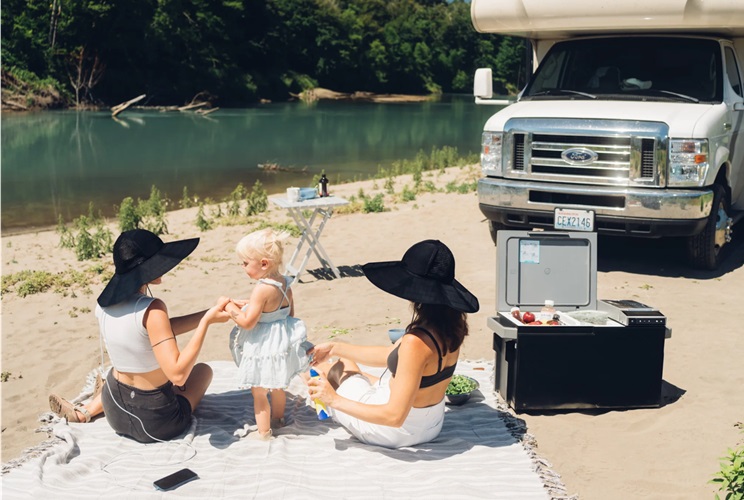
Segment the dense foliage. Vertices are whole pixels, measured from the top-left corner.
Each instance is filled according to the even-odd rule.
[[[149,104],[185,103],[199,92],[207,92],[224,106],[244,104],[262,99],[284,100],[294,93],[317,86],[344,92],[410,93],[469,92],[475,67],[492,66],[497,83],[514,91],[523,65],[523,43],[517,39],[475,33],[470,20],[469,3],[457,0],[146,0],[4,0],[2,6],[2,61],[4,74],[32,74],[45,81],[56,81],[59,89],[74,105],[95,102],[113,104],[147,93]]]

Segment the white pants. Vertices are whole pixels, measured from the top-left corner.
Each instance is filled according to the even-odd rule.
[[[335,421],[342,425],[356,438],[365,443],[391,448],[397,448],[416,445],[430,441],[438,436],[443,424],[445,403],[444,398],[437,404],[423,408],[412,408],[402,426],[399,428],[366,422],[336,410],[332,408],[332,415]],[[343,397],[366,404],[379,405],[387,403],[390,397],[389,378],[380,380],[378,384],[373,384],[364,376],[358,373],[344,380],[336,392]]]

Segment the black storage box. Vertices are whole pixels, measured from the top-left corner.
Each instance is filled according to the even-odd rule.
[[[592,311],[597,309],[596,290],[596,233],[499,231],[497,245],[497,265],[498,311],[496,316],[488,318],[487,324],[494,333],[493,346],[495,353],[495,388],[509,405],[517,411],[559,409],[656,407],[660,404],[665,339],[671,337],[671,331],[664,325],[625,326],[608,318],[601,324],[589,324],[565,318],[566,313],[579,310]],[[552,299],[565,324],[554,326],[534,326],[521,324],[510,316],[511,307],[518,307],[523,311],[539,312],[546,299]]]

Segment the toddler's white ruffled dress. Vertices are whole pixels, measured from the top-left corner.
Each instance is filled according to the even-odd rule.
[[[306,352],[313,346],[307,340],[307,330],[302,320],[289,315],[290,307],[284,307],[280,307],[272,312],[263,312],[255,327],[248,330],[235,326],[231,332],[229,339],[231,352],[238,367],[238,384],[240,388],[249,388],[255,386],[270,389],[285,389],[293,377],[309,369],[310,358]],[[272,279],[260,279],[258,282],[278,287],[286,299],[285,287],[290,287],[287,276],[284,285]]]

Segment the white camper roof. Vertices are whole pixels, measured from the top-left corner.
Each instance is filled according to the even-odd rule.
[[[715,34],[733,37],[744,37],[744,0],[617,0],[613,1],[591,0],[471,0],[471,19],[476,31],[487,33],[498,33],[534,39],[553,39],[581,35],[621,33],[672,32]]]

